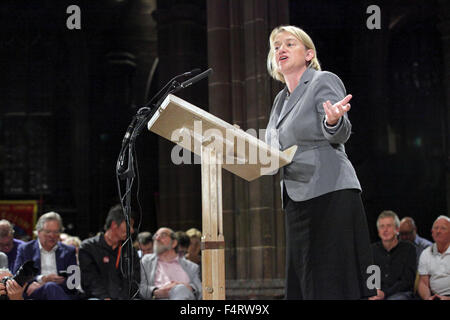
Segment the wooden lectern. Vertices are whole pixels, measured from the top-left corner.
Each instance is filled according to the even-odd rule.
[[[253,181],[262,175],[274,173],[281,167],[290,163],[298,146],[293,146],[284,151],[280,151],[252,135],[173,95],[168,95],[149,121],[147,125],[149,130],[173,142],[189,151],[201,157],[202,201],[202,237],[201,241],[202,255],[202,294],[204,300],[225,300],[225,242],[223,232],[222,205],[222,168],[223,168],[248,181]],[[172,161],[179,162],[179,152],[172,152]],[[190,161],[193,157],[189,156],[186,160]]]

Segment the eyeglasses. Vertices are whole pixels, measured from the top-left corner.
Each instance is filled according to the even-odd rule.
[[[42,229],[42,231],[43,231],[45,235],[50,235],[50,234],[54,235],[58,235],[60,234],[60,230],[55,230],[57,231],[51,230]]]
[[[157,237],[164,238],[168,236],[170,236],[170,234],[166,232],[162,232],[158,234],[154,234],[152,238],[154,240],[158,239],[157,238]]]

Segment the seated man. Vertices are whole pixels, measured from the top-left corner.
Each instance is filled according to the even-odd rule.
[[[177,243],[173,230],[166,228],[161,228],[154,234],[154,253],[146,255],[142,258],[140,293],[144,299],[194,300],[201,299],[201,282],[199,276],[199,266],[183,257],[180,257],[175,250]]]
[[[24,288],[19,285],[16,281],[12,279],[8,279],[5,284],[4,284],[2,280],[6,277],[11,277],[13,276],[9,270],[10,269],[4,268],[0,268],[0,300],[3,300],[6,295],[8,300],[24,300],[23,298],[23,294]]]
[[[372,248],[374,257],[374,264],[379,266],[381,271],[381,288],[377,290],[377,295],[368,299],[370,300],[380,300],[384,299],[393,300],[405,300],[413,298],[413,292],[416,273],[416,251],[414,245],[410,242],[399,240],[397,238],[400,222],[398,217],[394,211],[383,211],[379,216],[377,220],[377,227],[379,236],[382,241],[372,244]]]
[[[421,298],[425,300],[432,300],[436,299],[441,300],[450,300],[450,218],[446,216],[439,216],[435,221],[432,227],[432,236],[435,243],[431,246],[425,249],[422,253],[419,262],[419,279],[418,292]]]
[[[20,240],[14,238],[14,230],[12,224],[8,220],[2,219],[0,222],[0,251],[5,253],[8,258],[8,269],[13,270],[17,254],[17,250],[20,244],[24,244],[24,241]]]
[[[410,217],[404,217],[400,222],[400,230],[399,228],[400,235],[400,239],[404,241],[409,241],[415,245],[416,251],[416,259],[418,264],[420,256],[423,250],[432,245],[432,243],[428,240],[419,236],[417,233],[417,228],[414,220]]]
[[[38,234],[38,239],[30,241],[19,246],[13,272],[15,273],[26,261],[31,260],[35,262],[35,267],[39,270],[39,274],[34,281],[28,287],[24,295],[25,299],[46,300],[69,300],[73,298],[72,291],[67,287],[66,280],[63,276],[57,275],[62,271],[67,271],[68,267],[77,265],[75,252],[75,248],[59,242],[59,237],[63,227],[62,220],[59,214],[55,212],[48,212],[40,217],[36,225],[36,230]]]
[[[81,272],[81,286],[87,297],[92,299],[113,300],[126,300],[132,298],[137,295],[140,278],[140,271],[139,258],[136,250],[133,248],[129,256],[127,246],[122,246],[123,242],[127,239],[127,234],[125,217],[121,206],[117,205],[111,208],[106,219],[105,228],[105,232],[83,241],[79,250],[79,260]],[[131,292],[129,289],[129,282],[127,278],[127,268],[126,257],[131,256],[132,273]],[[130,219],[130,232],[133,233],[133,229],[134,219]]]

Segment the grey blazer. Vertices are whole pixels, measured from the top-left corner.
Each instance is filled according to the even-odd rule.
[[[351,131],[351,124],[346,113],[335,126],[330,128],[325,125],[325,114],[322,104],[328,100],[333,104],[345,97],[346,91],[342,82],[334,73],[308,68],[303,74],[298,85],[287,99],[287,86],[276,96],[271,112],[266,132],[266,142],[276,146],[282,151],[294,145],[299,145],[292,162],[288,165],[282,168],[280,173],[282,196],[284,185],[290,198],[296,201],[303,201],[334,191],[344,189],[357,189],[362,190],[354,169],[345,152],[344,144],[349,138]],[[277,134],[271,135],[271,131]]]
[[[154,254],[148,254],[143,256],[141,260],[141,271],[140,294],[143,299],[152,299],[153,290],[157,288],[154,285],[154,280],[157,266],[158,256]],[[193,289],[194,295],[198,301],[202,298],[202,288],[201,281],[199,275],[199,266],[196,264],[184,258],[179,258],[179,262],[184,271],[186,272],[190,279],[190,285]]]

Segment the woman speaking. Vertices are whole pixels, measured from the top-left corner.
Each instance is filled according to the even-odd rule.
[[[281,26],[274,29],[269,37],[270,49],[267,61],[268,71],[273,78],[284,83],[286,87],[278,93],[273,104],[266,132],[276,132],[275,135],[266,134],[266,142],[283,150],[293,145],[299,146],[292,162],[280,171],[283,206],[286,216],[286,299],[363,299],[376,294],[376,290],[368,288],[366,281],[369,275],[365,271],[373,262],[366,217],[360,195],[361,189],[356,173],[345,152],[344,143],[350,138],[351,126],[347,113],[350,109],[351,95],[347,95],[343,83],[335,74],[321,70],[314,44],[309,36],[300,28],[293,26]]]

